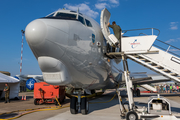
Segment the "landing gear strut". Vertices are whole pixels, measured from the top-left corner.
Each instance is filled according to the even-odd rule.
[[[88,114],[89,106],[89,104],[86,97],[81,98],[83,97],[81,95],[81,90],[76,91],[78,92],[78,96],[77,96],[71,98],[70,106],[70,110],[71,114],[77,114],[79,110],[80,110],[83,115],[84,115]]]

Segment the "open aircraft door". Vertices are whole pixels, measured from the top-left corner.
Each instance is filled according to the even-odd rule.
[[[116,37],[112,34],[111,35],[109,29],[107,25],[110,19],[111,14],[110,13],[105,7],[101,12],[100,22],[101,30],[104,36],[107,41],[107,43],[109,43],[111,45],[116,45],[114,44],[118,43],[118,41]]]

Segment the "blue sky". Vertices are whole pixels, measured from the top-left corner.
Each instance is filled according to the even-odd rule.
[[[158,39],[173,45],[180,47],[180,14],[180,0],[118,0],[95,0],[91,1],[79,0],[65,0],[67,1],[58,0],[0,0],[0,61],[0,71],[9,71],[13,75],[19,74],[19,68],[21,48],[21,42],[22,38],[21,33],[22,28],[24,30],[28,23],[35,19],[45,16],[59,9],[65,8],[68,9],[77,10],[79,7],[80,12],[92,17],[99,23],[100,19],[100,14],[101,10],[105,7],[109,10],[111,14],[111,18],[110,22],[115,20],[117,24],[121,26],[122,30],[134,29],[147,28],[157,28],[161,31]],[[35,58],[25,40],[24,40],[23,63],[23,67],[22,74],[41,74],[38,64]],[[133,62],[129,62],[130,66],[130,70],[134,72],[141,72],[146,71],[151,74],[152,72],[140,66]]]

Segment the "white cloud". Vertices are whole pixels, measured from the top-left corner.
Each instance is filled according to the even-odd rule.
[[[108,7],[109,8],[113,8],[119,6],[119,0],[98,0],[98,1],[95,5],[96,9],[102,10],[104,8]]]
[[[103,2],[108,0],[98,0],[98,2]]]
[[[111,3],[115,4],[119,4],[119,1],[117,0],[110,0]]]
[[[164,42],[169,43],[176,42],[180,41],[180,38],[175,38],[177,39],[170,39]]]
[[[170,40],[164,42],[168,43],[175,42],[177,40],[173,39],[168,39]]]
[[[99,3],[95,4],[95,7],[100,10],[101,10],[107,7],[109,5],[106,3]]]
[[[91,3],[89,2],[85,2],[83,3],[74,5],[70,4],[64,4],[65,9],[74,10],[72,11],[77,11],[78,7],[79,8],[79,12],[85,14],[90,17],[95,18],[100,14],[96,11],[90,8],[89,4]],[[105,8],[111,8],[119,6],[119,0],[97,0],[97,3],[95,4],[95,8],[99,10],[101,10]]]
[[[70,10],[77,11],[78,7],[79,8],[79,12],[83,13],[90,17],[95,18],[99,15],[99,13],[95,11],[94,11],[87,5],[90,3],[83,3],[76,5],[64,4],[64,6],[65,8]]]
[[[171,22],[170,25],[170,29],[173,30],[177,30],[178,28],[178,22]]]
[[[176,49],[171,49],[168,51],[175,52],[180,52],[180,50]]]
[[[90,4],[90,2],[84,2],[84,4]]]

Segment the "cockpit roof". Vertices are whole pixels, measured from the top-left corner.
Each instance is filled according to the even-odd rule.
[[[80,21],[80,22],[88,27],[92,27],[93,26],[91,22],[92,20],[93,19],[89,17],[85,15],[84,15],[81,13],[75,12],[77,11],[67,10],[58,10],[46,16],[45,18],[58,19],[74,20]]]
[[[77,12],[78,11],[66,10],[61,9],[59,10],[58,10],[46,16],[46,17],[51,16],[52,17],[56,15],[56,13],[60,12],[62,13],[66,13],[69,14],[67,13],[72,14],[76,14],[77,16]],[[78,13],[79,14],[83,16],[83,17],[85,16],[81,13]]]

